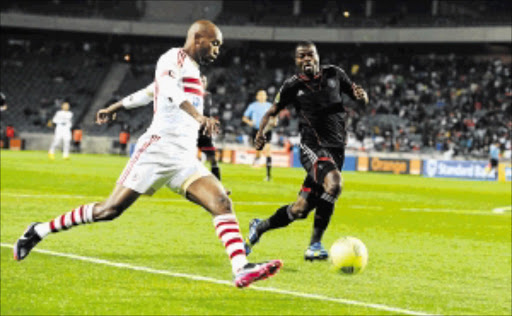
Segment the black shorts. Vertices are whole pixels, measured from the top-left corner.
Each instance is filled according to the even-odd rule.
[[[253,128],[251,132],[251,138],[250,142],[253,146],[254,143],[254,140],[258,131],[258,129]],[[268,131],[265,135],[267,143],[270,142],[272,135],[272,131]]]
[[[216,149],[214,145],[211,137],[204,135],[200,134],[202,135],[199,135],[197,143],[197,146],[201,151],[206,153],[211,152],[215,152]]]
[[[316,182],[322,186],[325,177],[329,172],[335,169],[341,171],[344,163],[345,151],[343,147],[337,148],[329,148],[309,145],[301,143],[300,146],[301,150],[300,155],[300,160],[304,169],[305,169],[308,175]]]
[[[498,165],[498,160],[496,159],[491,158],[490,161],[491,166],[492,168],[496,168]]]
[[[325,177],[330,171],[335,170],[341,171],[344,163],[345,151],[343,147],[339,148],[327,148],[316,146],[311,146],[300,143],[301,151],[300,159],[303,166],[307,173],[300,191],[299,194],[301,196],[307,201],[310,206],[316,205],[317,201],[324,192],[323,183]]]

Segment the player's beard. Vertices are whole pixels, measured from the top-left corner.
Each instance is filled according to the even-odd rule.
[[[210,55],[208,48],[204,48],[199,51],[199,64],[203,65],[207,65],[215,61],[215,58]]]
[[[301,70],[306,76],[310,77],[314,77],[318,72],[318,65],[314,63],[313,63],[306,65],[302,65],[302,69]]]

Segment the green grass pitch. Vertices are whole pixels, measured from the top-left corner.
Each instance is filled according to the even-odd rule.
[[[158,315],[179,314],[240,315],[378,315],[423,313],[452,315],[459,314],[511,314],[511,215],[493,213],[492,209],[511,205],[511,183],[433,179],[414,176],[345,172],[344,190],[324,239],[327,248],[338,238],[349,234],[364,241],[369,251],[369,263],[363,274],[352,276],[340,275],[330,271],[328,262],[312,263],[303,261],[303,253],[309,241],[313,217],[265,235],[249,258],[254,261],[278,258],[284,260],[284,267],[276,277],[257,283],[254,288],[240,290],[231,286],[231,271],[224,249],[216,236],[208,213],[164,188],[152,197],[143,197],[115,221],[84,226],[50,236],[37,246],[35,250],[47,250],[62,254],[34,252],[22,262],[14,262],[12,255],[12,245],[31,221],[47,221],[84,203],[100,200],[108,195],[127,161],[126,157],[102,155],[73,155],[71,161],[49,161],[45,152],[19,152],[1,151],[1,315],[130,315],[145,314]],[[247,166],[221,165],[224,185],[233,191],[232,198],[244,235],[252,218],[269,216],[282,204],[294,201],[304,176],[303,169],[273,169],[273,182],[264,182],[264,169],[254,169]],[[69,255],[83,256],[83,261]]]

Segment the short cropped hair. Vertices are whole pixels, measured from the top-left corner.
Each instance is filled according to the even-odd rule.
[[[314,46],[316,49],[316,46],[312,41],[308,40],[304,41],[302,41],[298,42],[295,48],[296,51],[299,47],[311,46]]]

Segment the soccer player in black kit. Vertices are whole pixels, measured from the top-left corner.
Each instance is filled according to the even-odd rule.
[[[221,181],[220,169],[215,155],[216,149],[213,143],[213,140],[211,136],[205,134],[203,128],[201,128],[198,135],[197,146],[200,151],[204,153],[211,166],[211,171],[218,180]],[[213,113],[213,103],[212,96],[207,90],[207,80],[206,76],[202,75],[201,78],[202,83],[205,90],[204,99],[204,115],[211,117]]]
[[[255,219],[251,221],[249,234],[245,241],[246,254],[248,254],[266,231],[286,226],[295,220],[306,218],[311,210],[316,209],[313,230],[309,246],[304,255],[305,260],[326,260],[329,254],[321,244],[322,236],[328,225],[336,202],[342,190],[341,170],[344,162],[344,149],[346,136],[342,92],[362,105],[368,104],[368,97],[363,88],[353,83],[342,69],[336,66],[319,64],[319,57],[315,44],[311,42],[301,42],[296,46],[295,57],[298,73],[285,81],[276,97],[273,105],[264,116],[255,140],[256,149],[261,148],[267,140],[264,135],[269,128],[269,119],[275,117],[287,106],[293,106],[298,114],[301,139],[301,162],[307,173],[303,185],[295,202],[281,207],[266,220]]]

